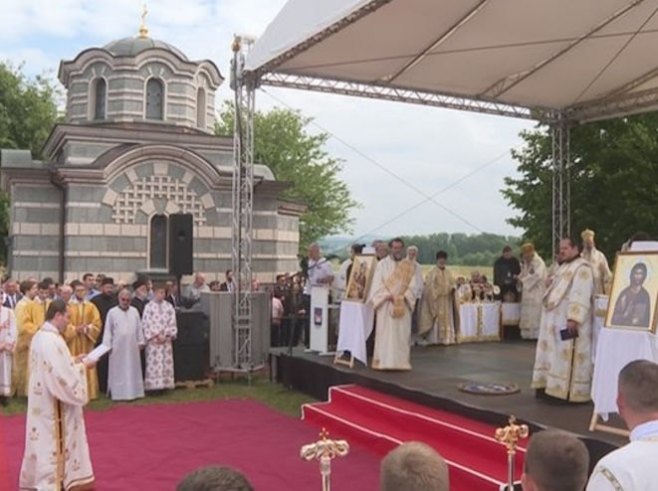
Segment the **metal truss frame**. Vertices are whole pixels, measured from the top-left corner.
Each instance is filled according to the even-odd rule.
[[[571,187],[570,183],[571,171],[570,148],[570,124],[568,120],[562,118],[551,125],[552,139],[552,156],[553,164],[552,187],[552,245],[554,254],[558,251],[561,238],[569,237],[571,232],[570,213],[570,195]]]
[[[302,76],[277,72],[271,72],[263,75],[258,81],[259,85],[288,88],[385,100],[430,106],[526,119],[537,120],[548,120],[552,118],[553,112],[542,108],[530,108],[505,104],[493,101],[474,99],[448,94],[435,93],[409,88],[403,88],[395,87],[384,84],[373,84],[342,80],[317,78],[308,76]]]
[[[234,146],[234,161],[232,181],[232,267],[235,279],[235,287],[232,305],[232,319],[234,352],[231,369],[250,373],[253,369],[252,358],[252,259],[254,164],[253,118],[255,107],[255,90],[252,84],[243,77],[246,45],[241,38],[236,36],[233,46],[233,58],[231,68],[231,85],[235,93]]]

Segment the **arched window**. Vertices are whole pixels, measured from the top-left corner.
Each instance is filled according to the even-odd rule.
[[[164,87],[162,81],[156,78],[152,78],[148,80],[146,88],[146,119],[157,120],[163,120],[164,111]]]
[[[100,78],[95,81],[93,95],[94,99],[94,120],[104,120],[106,116],[106,101],[107,87],[105,79]]]
[[[168,251],[167,242],[168,244],[168,217],[162,214],[157,214],[152,217],[150,227],[150,234],[149,238],[150,244],[150,252],[149,265],[150,269],[167,269],[168,265],[167,257]]]
[[[206,103],[206,94],[204,88],[199,88],[197,92],[197,126],[199,129],[206,130],[206,110],[207,112]]]

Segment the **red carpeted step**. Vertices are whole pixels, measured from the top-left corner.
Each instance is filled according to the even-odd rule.
[[[335,437],[366,445],[382,456],[400,443],[406,441],[422,441],[437,449],[450,465],[451,490],[497,490],[506,479],[507,474],[506,455],[504,448],[493,439],[494,427],[453,414],[428,408],[357,386],[339,386],[330,388],[330,402],[306,405],[302,408],[303,418],[309,423],[327,428]],[[522,470],[522,455],[517,453],[517,478]]]
[[[395,420],[398,425],[403,429],[409,428],[416,433],[423,434],[428,440],[437,439],[460,440],[464,446],[476,446],[481,453],[493,452],[500,453],[502,446],[494,439],[495,427],[448,412],[430,408],[358,386],[333,386],[330,390],[330,401],[340,405],[349,407],[358,412],[366,412],[373,417]],[[516,462],[518,469],[522,468],[524,448],[520,446]]]

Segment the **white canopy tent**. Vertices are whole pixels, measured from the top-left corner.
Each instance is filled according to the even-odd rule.
[[[247,328],[250,321],[251,249],[251,194],[253,187],[253,126],[254,90],[261,84],[367,97],[546,121],[553,126],[553,241],[570,233],[569,190],[569,125],[658,109],[658,7],[658,0],[289,0],[261,37],[246,51],[243,39],[236,37],[231,83],[236,92],[236,124],[234,181],[233,268],[244,288],[236,298],[234,322]]]
[[[246,61],[245,74],[264,84],[376,97],[536,119],[555,120],[562,116],[572,121],[589,121],[658,108],[658,0],[360,0],[289,0],[252,49]]]

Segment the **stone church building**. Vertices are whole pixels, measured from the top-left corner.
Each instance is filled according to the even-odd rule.
[[[131,281],[137,273],[162,273],[168,270],[168,221],[171,213],[191,213],[194,221],[194,268],[211,278],[223,279],[225,270],[231,267],[232,139],[214,136],[215,92],[224,80],[213,61],[190,61],[180,50],[166,43],[150,39],[144,31],[139,36],[114,41],[101,48],[87,48],[70,61],[61,62],[58,75],[67,92],[65,122],[55,126],[44,145],[44,161],[34,161],[28,150],[1,150],[2,188],[11,195],[8,266],[12,278],[49,277],[66,281],[81,277],[85,272],[104,273],[122,281]],[[264,164],[255,168],[253,258],[254,276],[261,281],[271,282],[277,272],[297,270],[299,216],[304,207],[279,198],[287,185],[278,181]]]

